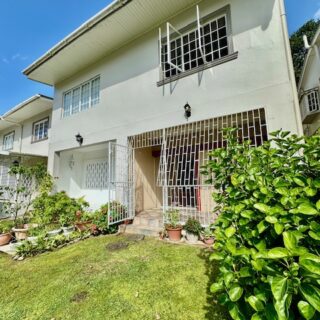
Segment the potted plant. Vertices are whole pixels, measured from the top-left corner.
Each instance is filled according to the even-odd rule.
[[[11,230],[12,226],[9,222],[8,224],[1,224],[0,227],[0,246],[6,245],[9,244],[12,238]]]
[[[208,227],[204,229],[201,233],[202,239],[204,243],[208,245],[212,245],[214,242],[213,232],[210,227]]]
[[[166,222],[165,224],[165,228],[168,234],[169,239],[172,241],[179,241],[181,240],[181,236],[182,226],[180,223],[180,214],[179,210],[170,210],[165,213],[165,218]]]
[[[59,224],[54,223],[52,224],[51,224],[45,227],[46,233],[46,235],[50,237],[54,237],[58,235],[62,232],[62,230]]]
[[[83,212],[79,210],[76,212],[76,216],[77,220],[75,223],[75,227],[78,231],[82,232],[88,230],[92,221],[93,216],[88,213],[83,213]]]
[[[189,218],[184,226],[184,230],[186,231],[186,238],[189,243],[197,243],[198,239],[199,239],[199,235],[202,229],[202,227],[199,221],[195,219],[191,218]]]
[[[14,228],[12,228],[12,230],[14,233],[16,240],[19,241],[25,240],[27,239],[27,235],[28,229],[26,224],[24,218],[17,218],[14,223]]]
[[[74,217],[69,214],[65,213],[67,214],[64,214],[60,215],[59,220],[59,222],[63,231],[64,235],[67,235],[74,231],[74,226],[72,225],[74,222]]]
[[[44,228],[39,226],[33,223],[34,227],[29,227],[27,231],[27,240],[33,243],[37,243],[36,242],[39,236],[44,236],[46,232]]]

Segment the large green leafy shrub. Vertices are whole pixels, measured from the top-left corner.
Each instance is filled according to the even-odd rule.
[[[220,214],[215,224],[215,234],[216,240],[211,260],[218,260],[220,265],[218,277],[211,287],[211,291],[216,294],[220,303],[227,306],[233,319],[271,320],[302,319],[320,319],[320,166],[320,135],[303,139],[285,132],[280,131],[273,134],[273,139],[256,148],[251,148],[247,142],[239,144],[235,138],[236,132],[233,128],[227,131],[227,148],[211,151],[211,158],[204,171],[217,191],[213,196]]]
[[[55,223],[59,222],[62,226],[66,226],[72,224],[76,219],[75,213],[79,210],[81,211],[90,205],[82,198],[78,199],[70,197],[63,191],[50,195],[46,192],[40,194],[33,202],[33,214],[36,222],[42,225],[46,225],[51,223]]]

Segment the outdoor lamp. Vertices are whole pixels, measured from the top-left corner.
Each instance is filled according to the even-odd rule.
[[[19,161],[17,160],[15,160],[12,162],[13,166],[18,167],[19,165]]]
[[[191,117],[191,106],[187,103],[184,107],[185,111],[184,115],[187,120]]]
[[[79,132],[75,137],[76,137],[76,141],[78,142],[80,146],[83,144],[83,138],[80,134]]]

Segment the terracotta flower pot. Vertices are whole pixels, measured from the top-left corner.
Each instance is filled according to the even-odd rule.
[[[11,233],[7,233],[3,234],[0,234],[0,246],[6,245],[9,244],[12,238],[12,237]]]
[[[203,240],[206,245],[212,245],[214,242],[214,238],[204,238]]]
[[[99,235],[100,231],[96,224],[92,224],[90,227],[90,231],[92,235]]]
[[[170,227],[166,227],[167,232],[168,234],[169,240],[174,241],[180,241],[181,239],[181,235],[182,227],[178,227],[174,228]]]
[[[75,225],[76,230],[80,231],[81,232],[88,230],[90,227],[91,222],[76,222]]]

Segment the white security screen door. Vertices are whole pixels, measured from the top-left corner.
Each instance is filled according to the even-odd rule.
[[[133,149],[127,146],[120,145],[113,142],[109,142],[107,147],[108,165],[108,190],[109,194],[108,217],[109,224],[112,225],[129,219],[133,219],[134,215],[134,162]]]

